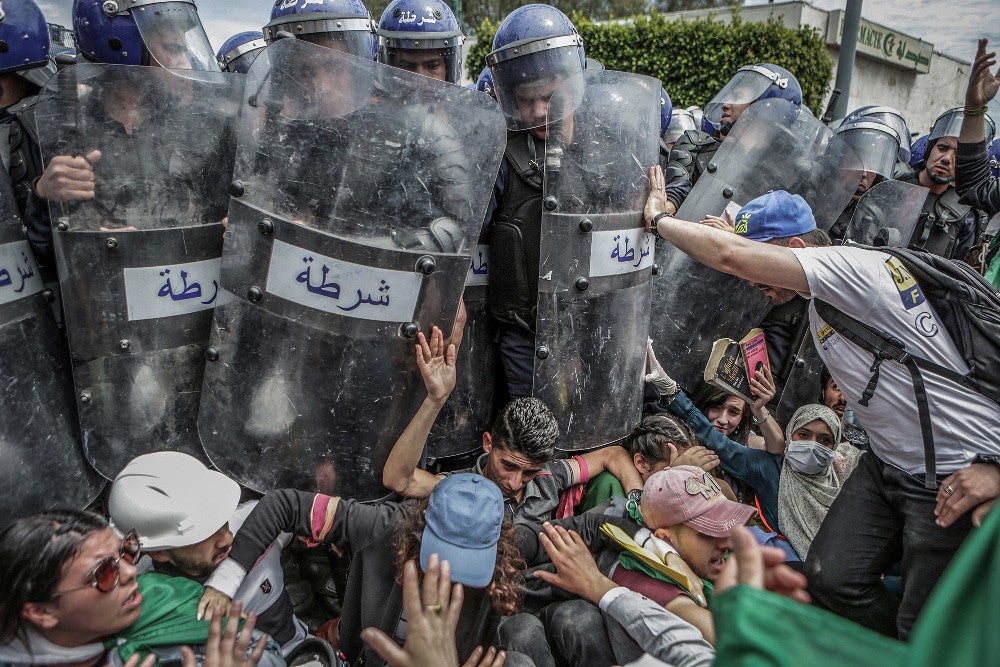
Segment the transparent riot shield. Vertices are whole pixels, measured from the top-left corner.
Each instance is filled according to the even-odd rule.
[[[64,341],[50,312],[41,275],[24,234],[11,189],[4,175],[0,180],[0,374],[0,508],[0,529],[8,521],[56,507],[83,508],[99,495],[104,482],[86,461],[79,442],[69,360]]]
[[[861,162],[850,148],[828,128],[803,109],[783,100],[770,99],[757,102],[744,112],[677,213],[678,218],[699,222],[707,215],[721,216],[728,209],[733,215],[749,201],[772,190],[782,189],[802,196],[812,208],[819,229],[829,229],[856,190],[862,174]],[[761,292],[743,280],[712,269],[694,260],[667,242],[657,244],[651,325],[656,353],[664,368],[684,387],[692,389],[702,377],[713,342],[721,337],[741,338],[762,319],[771,304]]]
[[[93,166],[95,197],[50,204],[57,258],[83,441],[87,457],[109,480],[136,455],[169,448],[203,457],[195,426],[212,310],[222,295],[219,278],[225,215],[235,149],[235,119],[242,96],[242,75],[166,70],[160,68],[81,64],[63,70],[51,81],[48,98],[36,112],[45,163],[73,158]]]
[[[222,287],[232,298],[216,308],[198,426],[206,451],[214,465],[259,492],[287,486],[361,498],[382,496],[381,474],[386,455],[425,396],[413,353],[416,334],[437,325],[449,336],[506,140],[503,117],[495,102],[483,94],[297,40],[279,40],[262,52],[248,73],[222,269]]]
[[[640,419],[645,344],[649,331],[649,303],[654,244],[652,236],[645,233],[642,212],[648,190],[647,168],[657,161],[659,141],[659,81],[642,76],[612,71],[587,71],[583,100],[572,116],[547,126],[533,394],[551,406],[561,427],[560,447],[566,450],[591,449],[626,436]],[[551,101],[558,111],[558,97]]]
[[[908,244],[916,229],[930,191],[919,185],[897,181],[885,181],[872,187],[859,199],[853,216],[846,232],[846,238],[856,243],[875,246],[891,246],[904,247]]]

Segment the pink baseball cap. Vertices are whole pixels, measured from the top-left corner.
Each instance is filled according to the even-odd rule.
[[[650,529],[663,528],[683,524],[703,534],[719,538],[728,536],[734,528],[743,525],[756,513],[756,509],[747,505],[729,500],[724,495],[718,482],[712,475],[694,466],[678,466],[659,471],[647,479],[641,496],[641,510],[647,525]]]

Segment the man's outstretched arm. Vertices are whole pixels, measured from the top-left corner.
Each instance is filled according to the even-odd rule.
[[[794,290],[807,295],[809,291],[805,273],[794,254],[789,248],[772,244],[753,241],[729,232],[698,223],[665,216],[657,221],[657,234],[696,260],[717,270],[751,281]],[[645,208],[645,219],[648,226],[657,214],[667,211],[664,175],[659,165],[649,168],[651,189]]]
[[[397,440],[389,454],[383,469],[383,485],[405,497],[423,498],[428,496],[441,477],[419,468],[418,464],[431,429],[438,415],[454,388],[457,380],[457,349],[454,343],[446,345],[441,330],[434,326],[429,343],[422,333],[418,334],[418,342],[415,348],[416,359],[427,391],[427,395],[413,418]]]

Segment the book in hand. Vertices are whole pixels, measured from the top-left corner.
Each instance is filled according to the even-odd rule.
[[[756,371],[769,366],[764,333],[760,328],[754,328],[740,341],[735,341],[729,338],[718,339],[713,345],[704,373],[704,380],[717,387],[750,403],[754,401],[749,382],[748,366]]]

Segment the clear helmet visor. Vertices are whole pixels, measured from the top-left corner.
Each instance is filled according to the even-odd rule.
[[[580,103],[584,88],[583,47],[578,35],[567,36],[511,45],[491,54],[487,59],[493,78],[496,97],[511,130],[535,129],[545,126],[546,122],[561,120],[572,113]],[[558,108],[549,109],[552,98],[559,98]],[[536,50],[536,44],[547,42],[553,45]]]
[[[662,136],[663,141],[667,144],[672,144],[685,132],[689,130],[695,130],[698,128],[693,115],[690,111],[684,110],[674,110],[670,124],[665,132]]]
[[[962,108],[956,108],[943,113],[935,122],[928,137],[927,146],[929,147],[938,139],[942,137],[958,137],[960,134],[961,126],[964,119],[964,114]],[[995,133],[994,123],[990,117],[984,115],[986,136],[985,139],[987,143],[991,141]]]
[[[212,47],[201,23],[194,5],[186,2],[164,2],[133,7],[131,12],[146,48],[155,63],[165,68],[186,70],[219,71],[219,67]]]
[[[899,139],[895,132],[879,123],[873,122],[853,122],[845,127],[837,134],[848,146],[852,148],[861,160],[864,171],[876,173],[887,179],[892,179],[898,157]]]
[[[462,58],[460,45],[462,37],[452,37],[437,39],[425,39],[427,33],[422,33],[418,38],[396,37],[381,37],[379,43],[378,62],[447,82],[456,84],[460,82]]]
[[[232,73],[246,74],[256,59],[263,50],[263,48],[259,48],[244,53],[228,61],[224,69],[226,71]]]
[[[752,69],[745,68],[738,71],[734,76],[712,100],[705,106],[703,114],[705,120],[709,121],[717,132],[723,124],[724,106],[735,105],[748,105],[758,100],[763,93],[772,85],[773,81],[762,73]]]
[[[900,137],[900,145],[898,155],[899,161],[908,162],[911,156],[911,137],[905,121],[899,111],[891,107],[876,106],[865,108],[847,116],[845,120],[858,117],[863,117],[875,119],[891,128]]]

